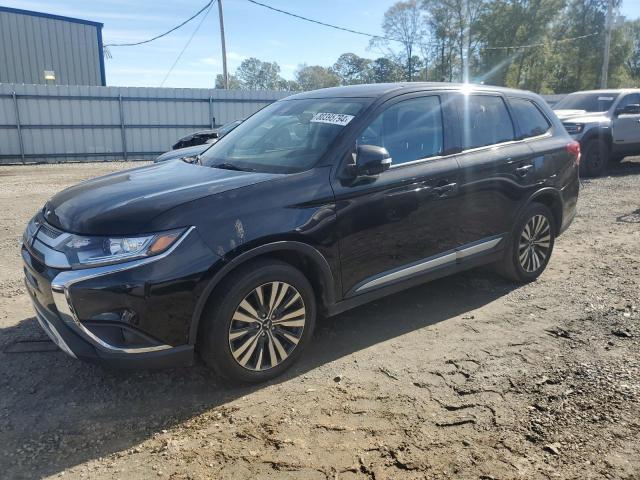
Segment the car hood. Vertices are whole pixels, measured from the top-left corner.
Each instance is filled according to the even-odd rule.
[[[169,151],[162,154],[155,159],[154,162],[161,162],[169,160],[177,159],[185,157],[190,157],[198,155],[202,153],[209,148],[213,144],[209,143],[205,143],[199,145],[187,147]]]
[[[554,110],[554,112],[560,120],[564,122],[567,121],[579,123],[594,123],[599,122],[601,123],[610,121],[605,112],[588,112],[584,110]]]
[[[64,231],[89,235],[107,235],[147,233],[153,231],[155,217],[179,205],[205,197],[277,178],[280,174],[234,171],[173,161],[160,163],[99,177],[63,190],[46,203],[43,213],[48,223]],[[187,225],[164,225],[168,229]]]

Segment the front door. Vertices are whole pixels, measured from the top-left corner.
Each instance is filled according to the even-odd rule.
[[[640,145],[640,114],[619,114],[614,117],[612,131],[614,146],[617,151],[628,151],[633,150]],[[624,96],[616,106],[616,110],[620,110],[626,106],[634,104],[640,104],[640,94],[632,93]]]
[[[447,95],[427,95],[423,94],[402,95],[387,102],[372,122],[359,135],[355,145],[375,145],[384,147],[389,151],[393,162],[390,169],[374,177],[355,182],[336,179],[333,184],[336,201],[343,290],[347,297],[407,279],[410,275],[422,273],[422,267],[416,269],[415,264],[453,249],[456,245],[455,223],[455,205],[458,201],[459,168],[455,159],[443,156],[448,135],[443,127],[444,116],[442,105]],[[437,267],[437,260],[429,265]]]

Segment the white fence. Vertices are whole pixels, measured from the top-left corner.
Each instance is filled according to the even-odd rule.
[[[198,129],[206,129],[248,116],[268,104],[287,95],[286,92],[120,87],[64,86],[0,84],[0,164],[81,161],[136,160],[150,159],[170,148],[177,138]]]

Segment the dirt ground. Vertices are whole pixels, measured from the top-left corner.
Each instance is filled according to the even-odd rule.
[[[583,182],[578,216],[569,231],[559,238],[549,267],[537,282],[522,287],[501,279],[484,268],[421,286],[319,323],[314,342],[300,363],[283,377],[269,384],[242,388],[225,385],[202,366],[164,371],[116,371],[77,362],[52,349],[37,325],[23,285],[18,241],[29,218],[54,192],[82,180],[132,165],[119,163],[56,166],[0,167],[0,477],[4,478],[253,479],[539,479],[640,478],[640,160],[627,160],[612,170],[609,177]]]

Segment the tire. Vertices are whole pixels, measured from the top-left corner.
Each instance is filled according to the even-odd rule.
[[[522,283],[526,283],[536,280],[546,268],[552,253],[557,229],[553,215],[547,206],[535,202],[530,204],[517,221],[510,237],[503,259],[497,266],[498,273],[508,279]],[[533,231],[534,235],[527,239],[527,232]]]
[[[586,142],[583,149],[582,157],[580,163],[580,175],[586,177],[598,177],[603,175],[606,171],[610,155],[609,147],[602,141],[595,139]]]
[[[298,270],[286,263],[270,259],[261,259],[241,267],[231,273],[214,291],[203,313],[197,341],[197,348],[202,360],[222,377],[236,382],[249,383],[264,382],[281,374],[299,358],[312,337],[316,318],[316,305],[314,291],[307,278]]]
[[[624,160],[625,156],[626,155],[620,154],[610,154],[609,159],[609,163],[612,164],[618,164],[622,162]]]

